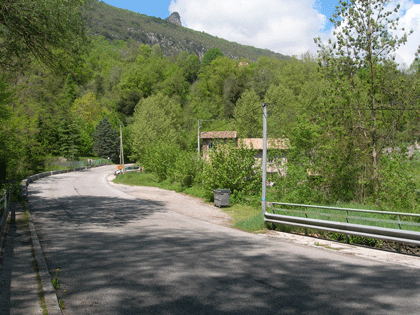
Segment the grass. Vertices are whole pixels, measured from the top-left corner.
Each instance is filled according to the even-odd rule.
[[[256,232],[263,231],[267,228],[266,227],[264,223],[264,218],[262,213],[260,209],[257,209],[259,213],[252,216],[253,217],[245,218],[236,222],[233,226],[234,227],[241,230],[251,232]]]
[[[166,181],[160,182],[157,177],[154,173],[146,172],[130,172],[118,175],[114,180],[114,183],[127,185],[134,186],[144,186],[155,187],[168,190],[171,190],[188,194],[188,195],[200,198],[204,198],[204,193],[200,187],[196,186],[189,187],[187,188],[183,187],[178,183],[174,183],[168,180]]]

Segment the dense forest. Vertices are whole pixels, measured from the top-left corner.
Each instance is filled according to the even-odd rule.
[[[350,9],[343,4],[341,14],[334,21],[338,28],[343,18],[349,21],[338,35],[338,44],[319,44],[319,56],[305,55],[295,58],[282,58],[272,53],[256,57],[226,52],[228,48],[209,45],[202,57],[189,47],[181,45],[168,53],[168,47],[123,35],[118,30],[119,19],[107,26],[105,22],[96,26],[102,32],[83,33],[69,20],[72,26],[63,34],[66,25],[57,26],[50,38],[67,38],[77,50],[68,52],[65,42],[47,42],[51,55],[32,48],[27,41],[15,41],[1,47],[3,53],[8,53],[9,59],[1,59],[0,110],[1,177],[3,182],[43,171],[49,162],[59,157],[67,159],[96,156],[109,157],[118,162],[118,131],[122,124],[125,158],[156,172],[161,180],[175,180],[186,186],[204,182],[209,191],[221,182],[214,178],[215,171],[197,159],[197,121],[201,120],[201,131],[236,130],[240,138],[262,137],[262,103],[268,103],[268,137],[273,138],[287,137],[291,147],[280,154],[287,157],[287,176],[277,176],[270,179],[277,183],[277,198],[284,201],[330,203],[341,201],[367,203],[407,211],[420,211],[420,170],[417,154],[407,150],[420,139],[419,113],[420,107],[420,64],[416,60],[409,69],[401,69],[391,58],[400,44],[404,44],[405,36],[398,38],[383,30],[393,23],[392,16],[380,12],[373,20],[375,12],[357,4],[367,1],[357,1]],[[239,150],[221,152],[216,158],[227,161],[227,168],[237,167],[227,178],[238,181],[229,184],[237,194],[255,190],[255,183],[247,183],[243,180],[249,177],[244,167],[252,171],[252,165],[237,162],[247,160],[250,155]],[[68,16],[99,15],[98,21],[108,15],[94,9],[109,10],[109,6],[95,0],[86,7],[83,1],[72,0],[81,8],[79,12],[67,12]],[[174,31],[183,28],[161,20],[155,23],[173,31],[172,41],[193,42]],[[114,14],[132,14],[134,18],[125,23],[136,24],[136,14],[115,9]],[[1,21],[0,37],[7,38],[7,22]],[[367,37],[362,23],[368,23],[370,31]],[[381,6],[385,1],[368,1]],[[149,18],[139,15],[145,24]],[[272,159],[280,155],[274,149]],[[112,31],[122,36],[111,36]],[[105,139],[109,144],[103,150]],[[16,16],[26,12],[16,11]]]

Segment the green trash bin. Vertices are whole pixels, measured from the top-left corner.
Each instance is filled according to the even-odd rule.
[[[231,191],[228,189],[217,189],[215,190],[214,191],[214,205],[219,207],[219,208],[223,206],[229,206],[230,202],[230,197]]]

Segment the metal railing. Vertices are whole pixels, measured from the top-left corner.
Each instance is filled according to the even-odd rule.
[[[0,199],[0,254],[1,252],[1,247],[3,243],[4,233],[6,227],[7,221],[8,216],[10,211],[11,197],[11,193],[9,189],[6,189],[3,193]]]
[[[86,167],[96,166],[106,164],[111,164],[109,159],[95,159],[97,160],[90,159],[86,159],[88,160],[78,161],[59,161],[51,162],[49,165],[50,168],[63,169],[61,170],[66,169],[70,170],[75,169]]]
[[[264,221],[277,224],[300,227],[307,229],[314,229],[343,234],[383,240],[420,246],[420,214],[394,212],[331,207],[297,204],[272,202],[270,206],[272,213],[266,211],[264,215]]]
[[[75,171],[82,171],[94,167],[105,165],[110,165],[109,160],[105,159],[99,159],[97,160],[92,160],[84,161],[77,165],[73,164],[71,168],[59,170],[45,172],[33,175],[28,177],[21,182],[20,187],[21,197],[25,199],[27,196],[27,186],[31,183],[39,179],[47,177],[52,175],[61,174],[67,173]],[[74,167],[78,165],[80,167]]]

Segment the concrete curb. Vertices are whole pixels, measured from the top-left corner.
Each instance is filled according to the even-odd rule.
[[[28,211],[28,220],[34,252],[38,267],[45,299],[47,310],[49,315],[62,315],[57,296],[51,282],[51,277],[48,271],[47,265],[42,252],[41,248],[35,228],[32,219],[31,215]]]

